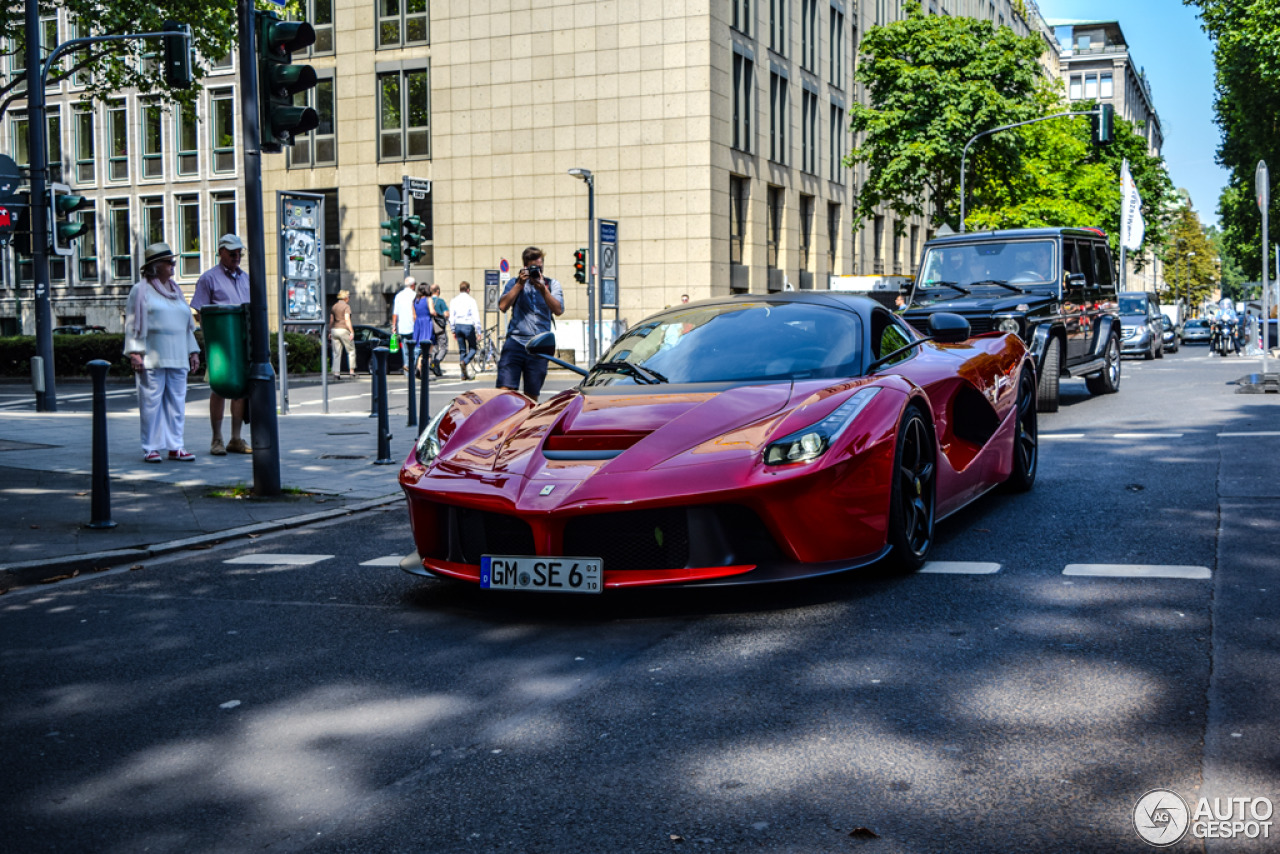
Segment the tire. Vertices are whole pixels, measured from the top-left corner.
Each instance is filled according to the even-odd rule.
[[[1034,484],[1038,468],[1038,439],[1037,388],[1033,372],[1025,366],[1020,377],[1016,405],[1017,426],[1014,435],[1011,474],[1003,485],[1008,492],[1028,492]]]
[[[936,495],[936,456],[932,436],[924,415],[912,404],[905,411],[897,433],[889,513],[888,542],[891,547],[890,560],[900,571],[913,572],[923,567],[934,538]]]
[[[1156,358],[1156,354],[1155,349],[1149,347],[1147,352],[1143,354],[1143,358],[1148,361],[1152,360]],[[1161,345],[1156,344],[1157,348]]]
[[[1104,356],[1106,364],[1103,370],[1098,374],[1086,377],[1086,385],[1091,394],[1095,395],[1115,393],[1119,390],[1122,363],[1119,342],[1115,335],[1111,335]]]
[[[1061,341],[1055,337],[1051,337],[1046,346],[1046,351],[1042,371],[1039,378],[1037,398],[1037,407],[1040,412],[1055,412],[1059,410],[1060,360]]]
[[[1164,356],[1164,347],[1162,339],[1157,339],[1156,343],[1155,352],[1155,359],[1162,359]]]

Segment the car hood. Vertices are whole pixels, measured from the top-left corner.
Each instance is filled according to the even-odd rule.
[[[1144,315],[1121,315],[1120,319],[1123,327],[1145,327],[1148,323],[1148,318]]]
[[[963,315],[970,314],[986,314],[1021,311],[1050,302],[1055,298],[1048,294],[1035,292],[1024,294],[1008,292],[997,294],[975,294],[968,296],[956,295],[956,298],[949,298],[923,303],[918,303],[905,313],[907,317],[930,314],[938,311],[952,312]]]

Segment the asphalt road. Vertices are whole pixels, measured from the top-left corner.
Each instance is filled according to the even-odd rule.
[[[1210,358],[1202,347],[1146,364],[1128,361],[1120,394],[1091,399],[1081,381],[1063,382],[1063,411],[1043,417],[1040,481],[1030,495],[992,495],[940,525],[934,560],[999,562],[999,573],[898,575],[876,570],[784,586],[580,597],[509,596],[411,577],[386,564],[413,548],[402,507],[0,597],[3,752],[0,809],[6,851],[606,852],[984,852],[1149,850],[1133,830],[1133,805],[1150,789],[1279,799],[1273,718],[1280,670],[1274,608],[1276,465],[1254,452],[1262,439],[1229,435],[1277,428],[1275,397],[1234,395],[1230,383],[1252,367]],[[1063,574],[1069,564],[1206,566],[1210,579],[1085,577]],[[1209,843],[1211,851],[1273,850],[1239,841]],[[1170,850],[1207,850],[1189,837]]]

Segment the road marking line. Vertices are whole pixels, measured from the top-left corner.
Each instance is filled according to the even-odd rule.
[[[403,555],[389,555],[360,563],[359,566],[382,567],[398,567],[403,559]]]
[[[1173,439],[1182,438],[1184,434],[1180,433],[1116,433],[1112,438],[1123,439]]]
[[[272,566],[289,565],[303,566],[317,563],[335,557],[331,555],[305,554],[282,554],[260,553],[241,556],[222,561],[226,564],[237,564],[268,565]]]
[[[963,561],[928,561],[919,571],[920,573],[941,574],[969,574],[982,575],[999,573],[1002,564],[991,562]]]
[[[1280,431],[1243,431],[1241,432],[1222,432],[1217,434],[1218,437],[1275,437],[1280,436]]]
[[[1072,440],[1085,438],[1085,433],[1067,433],[1051,434],[1041,433],[1039,435],[1039,439],[1068,439]]]
[[[1135,578],[1211,579],[1212,575],[1209,567],[1199,566],[1112,564],[1069,564],[1063,571],[1063,575],[1074,576]]]

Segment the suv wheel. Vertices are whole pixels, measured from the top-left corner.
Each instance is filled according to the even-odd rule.
[[[1109,338],[1104,355],[1105,367],[1100,373],[1086,377],[1086,386],[1092,395],[1115,393],[1119,389],[1121,374],[1121,363],[1120,348],[1118,338],[1112,334]]]
[[[1042,412],[1055,412],[1059,410],[1060,359],[1060,339],[1051,336],[1046,346],[1046,350],[1042,371],[1039,378],[1037,398],[1037,409]]]

